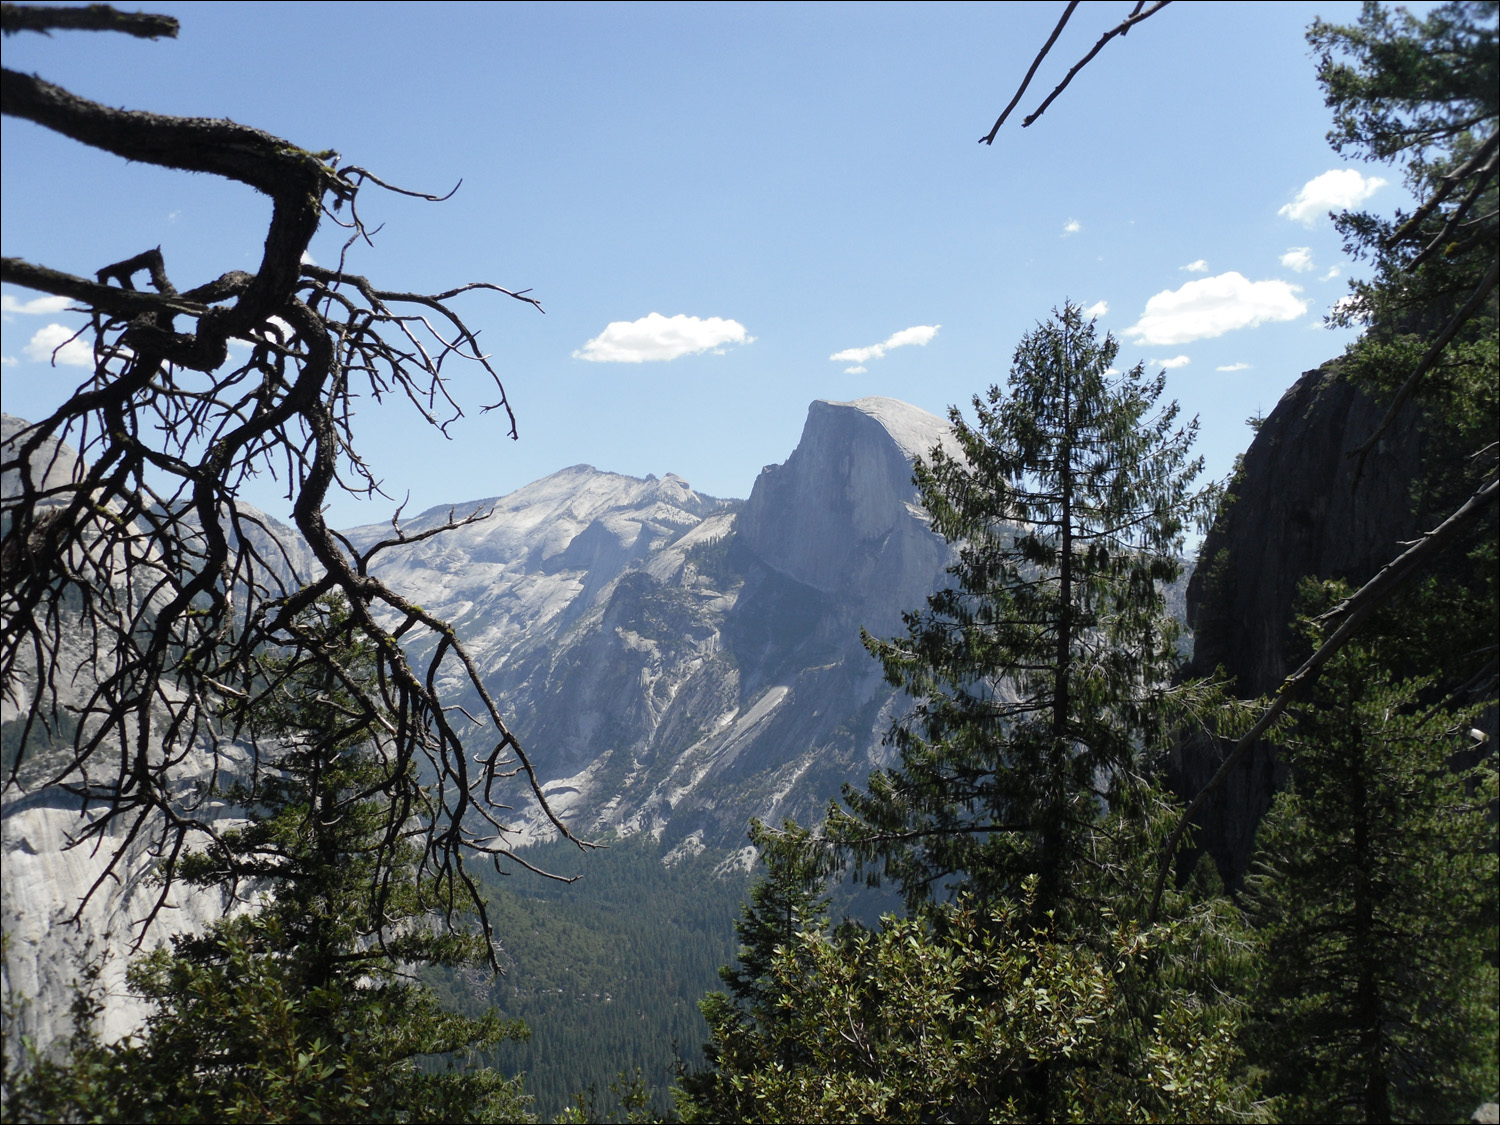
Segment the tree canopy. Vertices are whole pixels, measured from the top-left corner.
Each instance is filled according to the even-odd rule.
[[[1189,454],[1197,424],[1179,422],[1175,403],[1157,409],[1164,377],[1147,378],[1141,365],[1118,375],[1111,369],[1119,346],[1069,303],[1024,338],[1015,352],[1009,383],[975,399],[976,426],[956,409],[950,414],[962,456],[936,450],[914,477],[935,529],[958,548],[952,586],[932,596],[926,610],[908,615],[906,637],[866,643],[892,681],[914,697],[914,711],[890,731],[901,765],[872,776],[867,790],[846,789],[847,810],[833,809],[828,830],[861,861],[879,861],[914,905],[957,888],[1015,896],[1024,876],[1037,875],[1036,907],[1066,915],[1083,904],[1066,900],[1084,857],[1094,851],[1102,811],[1128,809],[1139,798],[1169,730],[1168,715],[1189,691],[1171,688],[1179,629],[1165,609],[1163,587],[1178,577],[1185,523],[1205,511],[1213,491],[1192,488],[1202,463]]]

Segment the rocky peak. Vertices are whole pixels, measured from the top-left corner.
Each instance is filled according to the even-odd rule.
[[[763,469],[737,522],[740,543],[765,565],[802,585],[849,600],[865,627],[880,633],[898,626],[901,612],[919,607],[943,568],[947,548],[931,531],[912,482],[912,462],[939,445],[956,448],[948,422],[925,411],[894,399],[873,397],[850,402],[813,401],[798,445],[786,462]]]

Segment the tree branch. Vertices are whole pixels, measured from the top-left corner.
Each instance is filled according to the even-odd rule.
[[[996,135],[1025,92],[1037,70],[1064,28],[1077,6],[1080,0],[1070,0],[1064,12],[1051,34],[1035,57],[1020,85],[1011,100],[1002,112],[989,133],[979,139],[979,143],[992,145]]]
[[[121,12],[108,5],[92,4],[83,8],[39,7],[4,3],[0,8],[0,29],[7,36],[23,31],[34,31],[46,34],[51,30],[85,30],[114,31],[144,39],[176,38],[180,27],[177,18],[161,15]]]
[[[1138,2],[1128,17],[1103,35],[1086,55],[1070,69],[1064,78],[1035,111],[1022,120],[1022,128],[1027,127],[1042,116],[1055,99],[1064,91],[1074,78],[1100,51],[1113,38],[1127,34],[1131,28],[1149,18],[1167,6],[1172,0],[1156,0],[1150,7],[1143,10],[1143,2]],[[1040,62],[1050,49],[1076,5],[1070,2],[1070,6],[1035,60],[1017,92],[988,135],[980,138],[980,143],[992,144],[995,135],[1024,92]]]

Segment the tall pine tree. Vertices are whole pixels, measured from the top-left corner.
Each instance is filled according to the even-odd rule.
[[[1178,661],[1178,627],[1166,609],[1164,587],[1180,577],[1184,525],[1204,510],[1211,494],[1192,485],[1203,463],[1189,455],[1197,423],[1179,424],[1176,403],[1158,409],[1165,376],[1147,377],[1140,364],[1121,374],[1112,369],[1119,345],[1070,303],[1021,340],[1007,385],[973,401],[978,423],[972,427],[955,407],[951,415],[961,454],[934,451],[930,465],[917,465],[916,483],[935,530],[959,548],[952,587],[932,596],[925,611],[907,615],[908,635],[890,642],[865,638],[888,678],[916,698],[915,711],[891,732],[901,763],[871,776],[866,790],[846,789],[847,809],[833,809],[828,830],[864,864],[880,864],[914,907],[956,889],[1018,898],[1022,879],[1036,875],[1035,910],[1065,927],[1092,916],[1100,903],[1080,897],[1100,854],[1106,809],[1140,826],[1157,799],[1149,780],[1174,704],[1188,692],[1168,690]]]
[[[898,641],[866,640],[890,679],[915,697],[914,712],[891,733],[901,759],[829,811],[824,843],[898,883],[912,916],[885,920],[874,933],[850,926],[788,935],[783,923],[808,896],[799,865],[773,850],[767,878],[741,932],[751,947],[731,981],[740,1004],[719,996],[705,1003],[717,1072],[693,1080],[682,1108],[689,1120],[1207,1120],[1251,1111],[1251,1096],[1235,1076],[1237,1005],[1216,994],[1234,958],[1225,904],[1194,886],[1171,893],[1162,923],[1144,924],[1144,906],[1171,806],[1151,776],[1173,716],[1199,688],[1172,688],[1178,629],[1165,608],[1164,586],[1179,577],[1183,527],[1211,498],[1194,488],[1193,425],[1178,425],[1176,404],[1158,409],[1164,379],[1112,370],[1118,347],[1069,303],[1020,342],[1008,386],[976,401],[977,427],[951,412],[961,452],[917,467],[917,483],[936,530],[958,547],[954,587],[933,596]]]
[[[1258,967],[1249,1044],[1285,1120],[1370,1122],[1458,1120],[1496,1089],[1496,854],[1491,809],[1497,793],[1493,754],[1464,770],[1450,768],[1471,749],[1470,720],[1419,703],[1420,683],[1392,683],[1378,645],[1346,648],[1326,666],[1311,699],[1296,709],[1296,729],[1285,745],[1295,782],[1278,797],[1260,830],[1245,902],[1257,929]]]

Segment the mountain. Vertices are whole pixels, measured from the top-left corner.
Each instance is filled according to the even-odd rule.
[[[634,479],[575,465],[504,497],[425,512],[403,530],[412,535],[446,520],[470,521],[438,538],[385,550],[372,568],[384,581],[453,623],[542,777],[550,804],[580,834],[649,832],[674,850],[742,846],[749,818],[813,817],[845,780],[862,780],[879,760],[895,697],[858,641],[861,627],[888,634],[944,577],[948,548],[929,528],[911,481],[911,460],[950,438],[947,422],[894,399],[870,398],[851,403],[813,402],[800,442],[786,463],[763,470],[745,503],[697,495],[680,477]],[[552,829],[519,791],[514,798],[519,839],[548,838]],[[347,536],[360,550],[392,536],[389,525],[353,529]]]
[[[882,756],[881,738],[898,701],[859,642],[859,629],[889,632],[943,577],[947,548],[929,529],[910,482],[911,459],[949,438],[945,421],[889,398],[812,404],[799,446],[784,464],[764,469],[746,502],[701,496],[679,477],[637,479],[575,465],[506,496],[431,510],[402,526],[411,535],[454,519],[463,525],[434,538],[379,550],[374,568],[386,581],[455,624],[540,772],[552,806],[582,834],[650,832],[674,856],[743,846],[750,816],[814,818],[843,782],[863,779]],[[115,836],[98,849],[66,846],[83,823],[78,796],[46,782],[45,752],[38,752],[3,803],[5,986],[25,1001],[13,1030],[43,1043],[66,1031],[70,989],[85,959],[101,960],[107,1038],[134,1027],[143,1014],[123,988],[127,952],[136,937],[144,949],[215,920],[224,908],[217,897],[174,890],[151,928],[139,928],[159,894],[143,844],[132,845],[116,880],[103,877]],[[256,546],[291,574],[312,572],[310,555],[291,530],[261,515]],[[516,792],[516,841],[525,843],[553,834],[527,794]],[[390,524],[352,529],[347,536],[362,551],[396,536]],[[77,454],[62,447],[43,451],[55,473],[72,470]],[[208,779],[207,760],[179,778],[186,788]],[[98,882],[99,890],[72,925],[79,899]],[[7,699],[1,719],[10,730],[18,701]],[[7,441],[25,424],[6,417]],[[199,814],[232,817],[235,810],[221,806]]]

